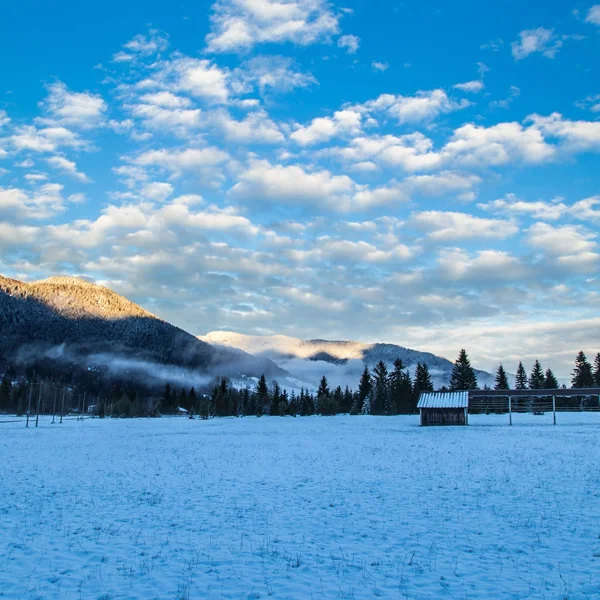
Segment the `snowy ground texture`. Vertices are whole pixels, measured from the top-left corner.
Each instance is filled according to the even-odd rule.
[[[70,420],[60,425],[42,419],[39,429],[25,429],[22,423],[0,423],[0,598],[153,599],[292,598],[579,599],[600,598],[600,414],[559,414],[556,428],[548,416],[515,415],[515,426],[509,428],[506,416],[473,416],[467,428],[419,428],[416,417],[251,418],[202,421],[179,418],[152,420]]]

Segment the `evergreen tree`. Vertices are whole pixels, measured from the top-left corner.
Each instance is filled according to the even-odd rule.
[[[188,395],[187,398],[188,405],[190,408],[194,413],[199,412],[198,402],[198,398],[194,387],[191,387]]]
[[[559,389],[559,384],[552,370],[549,368],[546,370],[544,384],[545,389]]]
[[[527,389],[527,384],[528,378],[522,362],[519,363],[516,374],[515,383],[515,389],[522,390]]]
[[[169,414],[174,412],[174,395],[171,390],[171,386],[167,383],[161,399],[161,409],[165,414]],[[118,400],[121,409],[124,405],[123,401],[123,397],[127,397],[123,394],[119,401]]]
[[[281,399],[279,403],[278,410],[279,417],[280,416],[286,416],[288,413],[289,404],[287,390],[286,392],[285,388],[281,394]]]
[[[533,390],[538,389],[543,389],[545,386],[545,381],[544,372],[539,361],[540,360],[536,360],[533,366],[529,379],[529,388]]]
[[[327,379],[324,375],[320,381],[319,387],[317,393],[317,397],[320,398],[328,398],[330,395],[330,391]]]
[[[458,357],[454,365],[450,381],[450,391],[463,390],[474,390],[478,387],[475,373],[470,363],[466,350],[461,349]]]
[[[366,364],[360,380],[358,388],[357,414],[362,412],[362,407],[365,400],[372,388],[372,382],[371,375]]]
[[[372,377],[374,394],[370,409],[370,414],[379,415],[384,414],[386,403],[386,398],[388,394],[388,380],[389,376],[387,367],[383,361],[379,361],[374,367]]]
[[[414,385],[419,392],[430,392],[434,390],[433,383],[431,379],[427,364],[418,362],[415,375],[415,381]]]
[[[0,411],[7,411],[11,408],[12,400],[12,384],[7,375],[5,374],[2,379],[0,386]]]
[[[269,391],[265,376],[262,374],[258,382],[255,392],[256,402],[256,415],[261,417],[264,413],[264,407],[268,404],[269,400]]]
[[[340,412],[345,413],[350,413],[353,402],[353,395],[351,391],[347,385],[346,385],[343,398],[343,402],[340,406]]]
[[[375,389],[376,388],[372,387],[369,392],[367,396],[362,403],[362,407],[361,414],[366,415],[371,415],[372,405],[375,400]]]
[[[592,366],[588,361],[584,352],[580,351],[577,356],[575,362],[575,367],[572,373],[572,388],[586,388],[594,386],[594,375],[592,370]]]
[[[594,383],[595,387],[600,387],[600,352],[596,355],[594,363]]]
[[[334,391],[332,399],[335,407],[335,412],[339,411],[342,412],[347,412],[342,410],[344,403],[344,393],[340,385]]]
[[[279,415],[279,405],[281,401],[281,390],[280,386],[277,381],[275,381],[270,395],[270,415],[275,416]]]
[[[298,400],[296,394],[294,390],[292,390],[288,407],[288,411],[290,415],[295,417],[299,412],[299,405]]]
[[[495,378],[495,383],[494,390],[509,390],[509,385],[507,375],[505,370],[502,364],[500,364],[497,371]]]
[[[182,388],[179,396],[178,403],[179,406],[187,410],[190,410],[191,406],[190,408],[188,401],[188,397],[185,389]]]

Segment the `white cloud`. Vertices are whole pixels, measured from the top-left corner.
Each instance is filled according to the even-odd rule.
[[[548,29],[541,27],[534,29],[521,31],[519,35],[519,41],[512,42],[511,46],[512,50],[512,54],[515,60],[521,60],[533,53],[539,52],[544,56],[548,58],[554,58],[562,46],[562,42],[555,34],[553,29]]]
[[[139,99],[142,103],[154,105],[172,109],[188,108],[192,104],[189,98],[179,96],[167,91],[162,91],[160,92],[143,94]]]
[[[65,200],[62,195],[63,186],[59,184],[49,183],[45,183],[35,190],[30,192],[17,188],[4,188],[0,187],[0,214],[6,221],[25,219],[47,219],[65,210]]]
[[[354,110],[348,109],[335,112],[333,117],[325,117],[313,119],[309,126],[299,126],[290,136],[294,141],[304,146],[327,141],[332,138],[344,135],[355,134],[360,131],[361,123],[361,117],[360,113]]]
[[[520,123],[508,122],[486,127],[470,124],[465,125],[457,129],[441,151],[447,159],[470,165],[501,165],[516,160],[520,160],[530,163],[540,163],[555,157],[555,148],[546,142],[540,130],[536,127],[523,127]]]
[[[441,211],[425,211],[411,214],[408,224],[426,233],[429,239],[439,242],[452,242],[479,239],[505,239],[516,234],[519,227],[512,221],[481,218],[465,213]]]
[[[112,62],[130,62],[134,60],[138,57],[148,57],[166,50],[169,44],[167,35],[155,29],[150,29],[147,36],[140,34],[133,37],[130,41],[123,45],[126,51],[120,51],[113,55]]]
[[[522,278],[528,273],[519,260],[507,252],[495,250],[487,250],[479,251],[471,258],[466,251],[456,248],[442,250],[437,261],[440,276],[445,279],[460,281],[478,282],[482,283],[492,281],[514,281]]]
[[[100,95],[83,92],[71,92],[64,83],[58,82],[48,86],[48,97],[40,103],[40,107],[48,114],[49,118],[39,119],[42,123],[58,126],[88,129],[100,126],[104,123],[105,114],[108,107]]]
[[[533,114],[527,119],[546,136],[559,138],[562,142],[565,150],[570,151],[579,151],[600,149],[600,122],[596,121],[574,121],[563,118],[561,114],[557,113],[553,113],[547,117]]]
[[[594,241],[597,236],[580,226],[575,226],[567,225],[555,227],[546,223],[536,223],[527,230],[526,242],[532,247],[536,249],[541,250],[551,255],[574,255],[594,251],[598,244]]]
[[[218,0],[212,5],[213,13],[211,17],[211,32],[206,37],[207,47],[210,52],[235,52],[248,50],[257,44],[290,42],[300,45],[307,45],[319,42],[326,42],[339,31],[339,15],[333,12],[326,0],[288,0],[284,3],[280,0]]]
[[[486,203],[478,204],[478,207],[484,210],[496,213],[529,216],[537,220],[551,221],[555,221],[561,218],[569,212],[569,207],[559,200],[552,202],[537,201],[529,202],[520,199],[513,194],[507,194],[505,198],[499,199]]]
[[[197,171],[208,168],[213,168],[220,165],[229,158],[228,154],[218,148],[210,147],[198,149],[194,148],[189,148],[182,150],[174,150],[165,149],[151,150],[143,153],[131,160],[134,164],[145,167],[156,167],[170,171],[177,176],[186,171]]]
[[[309,172],[296,165],[287,166],[273,165],[267,161],[255,161],[247,170],[240,175],[239,180],[230,190],[230,195],[259,203],[263,202],[274,203],[305,203],[324,204],[333,209],[342,210],[348,209],[350,202],[350,195],[355,189],[355,183],[347,175],[336,176],[325,170]]]
[[[511,85],[508,96],[504,99],[490,102],[490,107],[495,108],[501,108],[508,109],[513,102],[520,96],[520,90],[517,86]]]
[[[371,67],[372,65],[372,70],[378,72],[384,72],[389,68],[389,64],[387,62],[373,61]]]
[[[269,92],[287,93],[297,88],[304,88],[319,83],[311,73],[300,71],[292,58],[280,56],[258,56],[242,63],[241,67],[235,72],[240,80],[238,84],[243,92],[249,92],[255,83],[258,87],[260,93],[264,95]]]
[[[207,117],[207,121],[224,135],[226,139],[235,142],[248,144],[253,143],[266,143],[270,144],[283,142],[285,138],[276,123],[269,118],[266,112],[261,110],[250,113],[244,119],[240,121],[233,119],[227,111],[223,110],[215,111]]]
[[[337,44],[338,48],[346,48],[346,52],[349,54],[354,54],[358,50],[360,43],[360,38],[357,36],[348,34],[350,35],[344,35],[339,38]]]
[[[173,132],[181,136],[185,136],[190,135],[190,131],[202,127],[202,121],[201,117],[202,113],[201,109],[167,108],[153,104],[134,104],[124,106],[131,114],[131,116],[141,121],[144,127],[154,130],[161,130]]]
[[[171,184],[164,182],[151,182],[141,187],[140,194],[144,200],[149,200],[157,202],[165,202],[173,193],[174,189]]]
[[[10,122],[10,119],[7,114],[5,110],[0,110],[0,127],[2,127],[6,125]]]
[[[430,91],[421,91],[412,96],[384,94],[375,99],[353,107],[356,110],[367,113],[382,114],[402,124],[419,122],[432,120],[441,114],[452,112],[468,107],[470,102],[463,100],[457,102],[449,98],[444,90],[437,89]]]
[[[600,25],[600,4],[591,6],[587,14],[585,21],[592,24]]]
[[[485,88],[485,84],[479,80],[473,80],[467,82],[455,84],[452,88],[458,89],[465,92],[472,93],[477,93],[481,91]]]
[[[76,163],[60,156],[54,156],[47,159],[46,160],[52,167],[66,174],[76,180],[82,183],[90,183],[90,180],[86,174],[77,170],[77,166]]]
[[[23,126],[15,129],[13,133],[8,139],[16,151],[30,151],[43,153],[56,151],[60,147],[69,147],[79,149],[86,149],[89,145],[75,133],[63,127],[49,127],[38,129],[33,126]]]
[[[169,61],[160,62],[155,65],[156,71],[154,79],[145,81],[142,87],[158,87],[171,92],[183,92],[208,101],[223,103],[227,101],[229,96],[228,83],[228,73],[220,68],[210,60],[185,57],[180,57]]]

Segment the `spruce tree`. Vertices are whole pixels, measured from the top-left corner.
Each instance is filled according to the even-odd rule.
[[[594,383],[595,387],[600,387],[600,352],[596,355],[594,363]]]
[[[199,412],[198,402],[198,398],[194,387],[191,387],[191,388],[187,397],[188,405],[189,405],[191,410],[195,412]]]
[[[371,414],[380,415],[384,413],[385,409],[387,393],[388,393],[388,371],[387,367],[383,361],[379,361],[375,366],[373,370],[372,381],[373,379],[374,397],[371,406]]]
[[[465,390],[474,390],[478,388],[477,379],[465,349],[461,349],[458,357],[454,365],[450,381],[450,391]]]
[[[5,374],[2,379],[0,386],[0,411],[8,411],[11,407],[11,400],[12,384],[7,375]]]
[[[527,389],[527,384],[528,378],[522,362],[519,363],[516,374],[515,381],[515,389],[520,390]]]
[[[544,372],[540,363],[539,360],[536,360],[532,368],[528,383],[529,383],[529,388],[533,390],[538,389],[543,389],[545,386],[545,381]]]
[[[594,375],[592,370],[592,366],[588,361],[584,352],[580,351],[577,356],[575,362],[575,367],[572,373],[572,388],[586,388],[594,386]]]
[[[281,390],[280,386],[277,381],[275,381],[270,395],[270,415],[275,416],[279,415],[279,405],[281,401]]]
[[[558,381],[553,372],[549,367],[545,372],[544,389],[558,389],[559,385]]]
[[[362,406],[361,414],[368,415],[372,414],[372,405],[375,400],[375,389],[376,388],[372,387],[369,392],[367,396],[364,400]]]
[[[269,400],[269,391],[265,376],[262,374],[257,384],[255,392],[256,402],[256,415],[261,417],[264,413],[264,407],[268,404]]]
[[[174,412],[173,405],[174,403],[173,398],[173,394],[171,390],[171,386],[167,383],[161,399],[161,411],[166,414]],[[120,405],[121,409],[124,404],[123,399],[125,395],[124,393],[119,400]]]
[[[433,383],[431,379],[427,364],[423,363],[418,363],[415,374],[415,380],[414,384],[416,389],[419,392],[431,392],[434,390]]]
[[[509,385],[507,375],[505,370],[502,364],[500,364],[497,371],[495,378],[495,383],[494,390],[509,390]]]
[[[360,380],[358,388],[358,396],[357,409],[358,413],[362,413],[362,407],[365,400],[372,388],[372,382],[371,375],[366,364]]]

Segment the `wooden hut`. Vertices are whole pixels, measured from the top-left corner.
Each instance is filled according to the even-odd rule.
[[[468,408],[469,396],[467,391],[458,391],[454,392],[427,392],[420,395],[417,407],[420,412],[420,422],[421,426],[447,425],[468,425]]]

